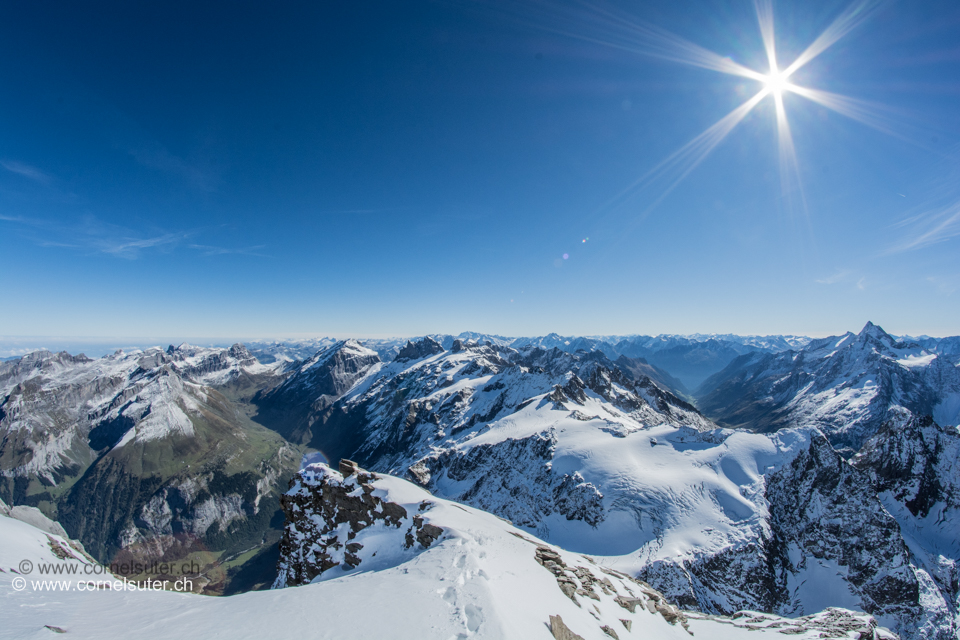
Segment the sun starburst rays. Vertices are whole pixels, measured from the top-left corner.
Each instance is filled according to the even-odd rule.
[[[656,199],[646,207],[646,213],[663,201],[727,136],[769,93],[765,88],[708,128],[700,134],[645,173],[605,204],[605,208],[618,204],[635,191],[644,189],[654,183],[668,181],[667,185]]]
[[[623,201],[628,195],[656,183],[664,185],[660,194],[645,208],[644,215],[656,206],[671,192],[768,96],[773,100],[775,108],[781,188],[783,200],[791,211],[797,206],[806,211],[798,158],[784,100],[786,93],[795,94],[857,121],[888,133],[893,132],[875,105],[837,94],[801,86],[791,81],[794,74],[870,17],[884,0],[857,0],[845,10],[789,65],[782,67],[778,61],[772,0],[753,0],[769,71],[762,73],[657,27],[637,23],[625,15],[592,6],[593,23],[583,23],[565,34],[582,39],[679,63],[758,81],[761,87],[758,93],[726,115],[647,172],[609,202],[607,206]],[[584,35],[583,27],[594,27],[593,35]]]
[[[568,37],[646,56],[755,81],[759,84],[758,92],[639,177],[630,185],[598,208],[596,214],[606,211],[610,215],[638,193],[656,188],[660,191],[635,217],[638,222],[664,200],[752,111],[769,97],[774,103],[782,196],[788,209],[793,210],[796,203],[806,212],[799,163],[787,111],[788,95],[796,95],[858,122],[895,136],[893,113],[872,103],[797,84],[793,79],[796,73],[870,18],[887,0],[854,0],[790,64],[784,64],[782,54],[778,52],[772,0],[752,0],[766,59],[766,71],[758,71],[661,28],[641,21],[614,6],[600,4],[595,0],[572,0],[572,4],[549,3],[544,0],[533,0],[523,9],[514,8],[499,9],[525,25]]]
[[[779,76],[776,57],[775,37],[772,5],[769,0],[756,0],[755,5],[760,31],[767,57],[770,71],[770,76]]]

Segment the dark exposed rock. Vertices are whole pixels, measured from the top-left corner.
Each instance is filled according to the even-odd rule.
[[[578,376],[573,375],[562,388],[566,396],[571,400],[581,405],[587,401],[587,397],[585,391],[586,388],[582,380]]]
[[[495,513],[520,526],[535,526],[538,520],[552,513],[560,513],[569,520],[581,520],[596,527],[604,518],[603,495],[595,485],[586,481],[579,473],[559,475],[553,472],[550,464],[556,444],[556,435],[550,431],[525,438],[508,440],[494,445],[479,445],[466,451],[454,449],[423,458],[408,469],[411,478],[426,488],[432,488],[438,477],[445,476],[458,482],[469,480],[469,485],[461,493],[448,497]],[[504,493],[510,494],[505,500]]]
[[[347,542],[355,534],[380,520],[399,529],[407,518],[406,510],[402,506],[384,501],[373,494],[374,488],[372,482],[377,476],[365,472],[348,461],[341,461],[341,467],[353,472],[347,479],[321,465],[315,465],[304,470],[291,481],[291,490],[280,499],[287,520],[280,546],[279,575],[276,586],[294,586],[308,583],[319,574],[343,562],[352,568],[358,566],[362,560],[356,555],[363,548],[362,544]],[[347,539],[342,541],[339,526],[348,524]]]
[[[420,359],[443,352],[444,350],[441,344],[429,337],[425,337],[415,343],[410,341],[400,350],[395,359],[398,362],[405,362]]]
[[[960,435],[956,427],[941,427],[929,417],[918,418],[902,410],[851,460],[852,465],[869,477],[886,510],[896,519],[905,536],[911,540],[912,563],[928,573],[943,596],[943,604],[955,612],[960,603],[960,556],[956,542],[960,523],[960,466],[956,463],[960,457]]]
[[[359,472],[359,467],[357,463],[353,461],[346,459],[341,459],[338,466],[338,470],[345,478],[355,474]]]
[[[905,637],[955,639],[952,623],[941,610],[920,603],[943,599],[911,563],[912,554],[905,543],[896,520],[882,506],[868,475],[847,463],[821,434],[816,433],[807,448],[780,470],[767,476],[766,495],[770,511],[768,526],[754,542],[678,563],[660,562],[648,566],[640,576],[663,589],[669,598],[686,607],[729,616],[736,609],[768,611],[782,615],[798,614],[788,586],[792,577],[821,564],[841,566],[850,589],[858,597],[861,609],[882,619],[884,623]]]
[[[422,544],[424,548],[427,548],[443,534],[443,529],[437,526],[427,523],[419,527],[416,536],[417,540]]]
[[[279,573],[275,586],[282,587],[306,584],[325,571],[341,565],[353,569],[361,564],[364,544],[355,540],[364,529],[381,522],[388,527],[399,529],[406,527],[405,545],[408,549],[418,542],[425,549],[444,535],[443,529],[424,520],[424,516],[417,513],[411,519],[403,505],[387,501],[374,494],[376,475],[365,471],[349,460],[342,460],[336,473],[323,464],[310,465],[294,478],[289,492],[282,497],[281,504],[287,519],[280,547]],[[429,510],[430,502],[420,504],[420,511]]]
[[[551,401],[560,408],[564,406],[562,405],[569,400],[569,399],[564,392],[563,388],[559,385],[556,385],[551,393],[546,397]]]

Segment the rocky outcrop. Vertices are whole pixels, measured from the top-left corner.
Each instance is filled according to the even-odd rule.
[[[556,434],[548,431],[531,437],[475,446],[467,450],[453,449],[426,457],[410,467],[409,475],[424,488],[436,490],[447,498],[467,503],[506,518],[518,526],[535,527],[545,517],[557,512],[569,520],[580,520],[596,527],[605,517],[602,492],[576,472],[572,474],[555,474],[551,465],[557,442]],[[459,490],[452,493],[446,486],[457,486]]]
[[[444,350],[441,344],[429,337],[425,337],[415,343],[408,340],[405,346],[401,348],[395,359],[398,362],[405,362],[422,359],[443,352]]]
[[[888,629],[881,627],[876,619],[868,614],[835,607],[829,607],[821,612],[796,618],[788,618],[751,611],[739,611],[728,617],[721,618],[696,612],[686,612],[687,617],[696,620],[716,620],[728,625],[757,632],[769,630],[789,636],[795,636],[826,638],[851,638],[861,640],[902,640]]]
[[[909,541],[912,563],[928,574],[941,597],[928,597],[923,601],[927,607],[953,617],[955,629],[960,633],[960,535],[960,447],[960,433],[956,427],[941,427],[929,417],[918,418],[902,410],[850,462],[869,477],[883,506],[897,521],[905,539]]]
[[[323,573],[336,567],[346,571],[360,566],[364,559],[384,550],[378,546],[363,553],[365,532],[383,529],[404,531],[401,547],[427,549],[443,535],[443,529],[426,521],[423,513],[409,514],[403,506],[380,497],[373,483],[379,476],[360,469],[356,462],[341,460],[337,472],[322,464],[313,464],[302,470],[291,482],[291,488],[280,501],[287,520],[280,544],[280,557],[275,588],[307,584]],[[421,513],[430,509],[430,502],[424,502],[418,507]]]
[[[576,604],[582,607],[580,597],[601,601],[601,594],[611,597],[622,608],[631,613],[645,609],[652,614],[659,614],[672,625],[679,624],[689,632],[687,617],[679,608],[672,604],[659,592],[648,584],[616,570],[596,566],[592,569],[587,566],[569,566],[558,552],[546,546],[537,546],[535,553],[536,562],[555,575],[560,590]],[[623,591],[618,590],[609,577],[617,578]]]

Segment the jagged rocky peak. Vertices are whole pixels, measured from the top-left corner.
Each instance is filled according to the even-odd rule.
[[[878,491],[901,504],[914,516],[922,519],[938,509],[943,512],[937,518],[938,523],[949,517],[949,511],[960,509],[960,466],[956,463],[960,455],[960,435],[956,426],[941,427],[930,416],[918,417],[901,408],[885,425],[880,434],[868,442],[851,461],[856,467],[869,471],[876,483]]]
[[[953,424],[960,418],[960,370],[945,357],[912,341],[898,341],[874,323],[868,323],[859,334],[848,334],[812,341],[804,350],[754,357],[742,357],[708,380],[698,392],[698,407],[721,425],[767,431],[796,426],[814,426],[826,433],[833,445],[850,457],[879,431],[892,412],[904,407],[916,416],[932,415],[940,424]]]
[[[477,344],[475,343],[471,343],[471,341],[458,338],[453,341],[451,346],[450,351],[454,353],[459,353],[463,351],[468,348],[472,344]]]
[[[396,362],[405,362],[422,359],[445,351],[440,343],[428,336],[416,342],[408,341],[406,345],[400,350],[395,359]]]
[[[366,367],[381,362],[380,358],[376,352],[363,346],[357,340],[349,339],[334,344],[320,350],[310,358],[295,365],[294,370],[294,376],[308,372],[310,376],[316,377],[324,372],[336,370],[347,372],[358,372]]]
[[[879,326],[868,320],[857,336],[862,339],[869,338],[873,338],[892,345],[896,342],[896,339],[891,336]]]
[[[425,520],[424,513],[432,506],[429,501],[422,501],[414,514],[400,504],[384,499],[384,492],[374,485],[379,476],[361,469],[356,462],[342,459],[336,471],[321,463],[309,464],[291,480],[291,488],[280,500],[287,521],[280,544],[280,557],[275,588],[307,584],[326,571],[339,567],[342,572],[354,569],[377,554],[409,556],[411,551],[426,549],[443,535],[443,529]],[[392,548],[384,548],[383,538],[392,541]],[[368,545],[368,533],[376,545]]]
[[[949,609],[956,598],[955,587],[939,584],[936,575],[921,558],[924,542],[910,534],[910,547],[902,534],[903,525],[879,498],[870,476],[844,460],[820,432],[801,430],[776,436],[784,456],[778,464],[767,468],[754,500],[768,506],[747,538],[716,550],[699,549],[689,557],[666,558],[646,565],[639,575],[683,606],[711,613],[732,615],[739,608],[793,616],[810,615],[827,604],[868,612],[904,638],[955,640],[957,631]],[[831,593],[829,603],[820,596],[823,592]]]

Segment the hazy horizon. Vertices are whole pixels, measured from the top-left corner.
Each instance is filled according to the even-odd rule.
[[[202,347],[225,347],[237,343],[269,342],[288,343],[323,339],[390,340],[414,339],[432,335],[457,336],[466,333],[472,333],[512,339],[541,337],[554,334],[564,337],[577,337],[597,339],[616,337],[620,338],[670,336],[715,336],[732,335],[742,337],[762,337],[782,336],[803,337],[815,339],[843,335],[847,332],[858,333],[866,323],[858,327],[820,335],[797,333],[774,333],[760,334],[725,332],[700,332],[682,333],[670,332],[615,334],[561,334],[557,332],[546,332],[524,335],[507,335],[498,333],[467,330],[458,332],[427,332],[405,335],[376,335],[320,333],[300,335],[248,336],[117,336],[0,336],[0,358],[10,358],[45,349],[53,352],[66,351],[74,355],[83,353],[89,357],[99,357],[112,353],[118,349],[129,350],[185,344]],[[894,337],[933,338],[941,339],[953,336],[890,331],[881,324],[873,322]]]

